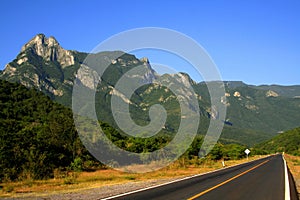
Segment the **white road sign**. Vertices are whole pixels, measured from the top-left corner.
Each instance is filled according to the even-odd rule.
[[[244,152],[248,155],[250,152],[249,148],[248,150],[247,148]]]

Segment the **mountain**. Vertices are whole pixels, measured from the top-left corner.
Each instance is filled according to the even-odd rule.
[[[197,83],[190,78],[188,74],[184,73],[158,75],[151,67],[150,61],[146,58],[139,59],[132,55],[120,51],[102,52],[95,54],[91,54],[63,49],[54,37],[47,38],[44,34],[38,34],[22,47],[21,51],[14,60],[6,65],[4,70],[0,74],[0,78],[13,82],[18,82],[28,87],[34,87],[46,94],[53,100],[70,107],[72,103],[72,91],[75,79],[83,85],[86,93],[96,91],[95,100],[98,119],[108,123],[118,129],[111,112],[111,98],[113,94],[120,100],[129,104],[130,116],[137,125],[146,125],[150,123],[149,108],[155,104],[162,104],[167,112],[167,120],[162,132],[177,133],[181,119],[179,102],[177,96],[181,96],[188,102],[192,100],[192,96],[189,94],[188,85],[192,87],[195,92],[200,108],[192,108],[199,113],[201,117],[198,133],[205,134],[211,119],[216,120],[217,113],[213,112],[210,105],[210,98],[207,86],[204,82]],[[300,114],[300,86],[288,86],[266,85],[258,86],[248,85],[240,81],[224,81],[226,93],[220,98],[220,102],[227,106],[227,116],[221,138],[224,142],[230,143],[234,142],[249,145],[253,145],[271,138],[280,132],[300,126],[299,118]],[[120,77],[136,78],[146,85],[140,87],[128,98],[117,86]],[[95,63],[99,66],[108,66],[101,77],[90,67]],[[143,66],[144,75],[129,74],[133,69],[137,69],[138,66]],[[168,89],[173,84],[182,86],[173,90]],[[191,108],[192,104],[188,103],[184,105]],[[212,82],[207,84],[218,84],[218,82]],[[155,83],[165,83],[164,86]],[[85,94],[79,98],[86,98]],[[89,56],[89,61],[84,60]]]
[[[261,85],[254,88],[265,90],[268,90],[276,92],[278,95],[293,98],[300,98],[300,87],[296,85],[297,86],[289,86],[271,85]]]
[[[295,155],[299,156],[300,154],[300,127],[293,129],[284,132],[267,141],[260,144],[255,147],[258,148],[267,152],[271,153],[282,152],[286,152],[286,153]]]
[[[272,133],[280,132],[288,129],[288,127],[293,128],[297,127],[299,124],[299,113],[300,100],[297,98],[282,96],[274,91],[270,90],[265,90],[251,86],[247,86],[238,87],[234,89],[227,89],[227,94],[226,92],[228,107],[227,114],[231,121],[239,127],[266,132]]]
[[[62,48],[54,37],[47,38],[42,34],[38,34],[22,47],[21,51],[13,61],[7,64],[2,72],[1,78],[13,82],[18,82],[28,87],[34,87],[38,89],[59,102],[68,101],[71,97],[68,91],[72,91],[74,76],[74,72],[79,68],[81,63],[87,54],[74,51],[69,51]]]

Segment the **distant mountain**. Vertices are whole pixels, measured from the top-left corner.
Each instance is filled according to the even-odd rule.
[[[100,120],[107,122],[116,128],[118,128],[113,119],[111,112],[111,99],[112,93],[129,104],[132,119],[138,124],[145,125],[150,121],[148,113],[151,106],[158,103],[163,105],[167,111],[168,117],[164,130],[174,134],[177,130],[181,119],[179,104],[176,95],[166,87],[154,83],[145,85],[134,92],[131,98],[127,98],[124,94],[115,87],[119,79],[128,72],[138,66],[145,66],[145,75],[141,77],[142,82],[149,83],[158,80],[169,86],[173,83],[177,83],[183,86],[175,91],[187,99],[191,98],[184,86],[187,81],[193,88],[196,93],[196,97],[199,103],[199,109],[201,120],[198,133],[202,134],[206,133],[209,122],[213,115],[218,113],[213,113],[210,104],[210,98],[206,83],[197,83],[190,78],[188,74],[184,73],[159,75],[152,69],[149,60],[145,58],[139,59],[132,55],[118,51],[106,52],[91,54],[63,49],[54,37],[47,38],[44,34],[38,34],[22,47],[21,51],[14,60],[6,65],[4,70],[0,74],[0,78],[13,82],[18,82],[28,87],[34,87],[46,94],[52,99],[67,106],[71,107],[71,102],[73,83],[76,77],[82,82],[87,91],[96,89],[96,102],[97,114]],[[300,86],[258,86],[248,85],[239,81],[224,81],[226,93],[219,101],[227,106],[227,116],[224,129],[221,137],[224,142],[232,142],[253,145],[271,138],[279,132],[300,126],[299,120],[300,116]],[[91,57],[99,65],[109,65],[101,78],[88,67],[84,61],[87,56]]]
[[[234,89],[228,89],[226,94],[228,107],[227,114],[228,118],[236,125],[243,128],[261,131],[265,132],[274,133],[280,132],[288,129],[288,127],[293,128],[297,127],[299,124],[299,111],[300,101],[298,98],[294,98],[283,96],[272,90],[264,90],[260,88],[258,89],[255,87],[245,85],[247,86],[238,87]]]
[[[275,92],[279,94],[277,95],[293,98],[300,98],[300,89],[299,85],[289,86],[271,85],[262,85],[258,86],[252,86],[255,88],[265,90],[270,90]]]
[[[241,81],[224,81],[224,83],[226,86],[226,87],[230,89],[234,89],[238,87],[243,87],[248,85]]]

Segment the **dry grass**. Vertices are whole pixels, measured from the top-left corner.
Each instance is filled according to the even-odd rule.
[[[300,189],[300,156],[294,156],[286,154],[284,156],[287,162],[289,168],[293,176],[296,186],[298,193],[299,195]]]
[[[66,175],[55,179],[43,180],[27,180],[16,182],[8,182],[0,185],[3,187],[0,190],[0,197],[13,197],[24,196],[24,194],[37,195],[62,193],[65,192],[74,192],[82,190],[101,187],[106,185],[123,184],[127,182],[137,181],[154,180],[168,178],[172,178],[188,176],[206,172],[222,168],[221,160],[217,162],[213,161],[206,161],[200,165],[192,165],[186,166],[183,160],[178,160],[178,161],[160,170],[141,174],[123,172],[111,169],[99,170],[92,172],[70,173]],[[246,158],[241,160],[226,161],[226,166],[230,166],[245,162],[247,162]],[[260,158],[259,156],[249,157],[249,161]]]

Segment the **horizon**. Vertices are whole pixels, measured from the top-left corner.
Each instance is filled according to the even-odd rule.
[[[42,32],[46,37],[54,36],[63,48],[88,53],[101,42],[114,35],[130,29],[145,27],[161,27],[178,31],[190,37],[201,45],[208,53],[216,64],[220,72],[222,80],[239,81],[252,85],[282,85],[287,86],[300,85],[298,77],[300,73],[300,48],[300,25],[298,21],[300,14],[297,10],[300,6],[300,1],[283,2],[279,1],[261,1],[242,2],[230,1],[202,2],[192,1],[187,3],[181,2],[171,2],[145,1],[146,9],[140,9],[142,4],[132,1],[128,2],[116,1],[105,2],[91,1],[86,3],[50,1],[55,7],[50,7],[48,12],[44,13],[44,8],[48,6],[50,2],[41,2],[43,3],[10,1],[2,3],[1,13],[2,29],[0,40],[2,45],[0,52],[0,70],[3,70],[5,65],[14,59],[20,51],[22,46],[37,34]],[[146,55],[139,53],[135,54],[138,58],[148,57],[151,63],[160,63],[172,67],[175,71],[188,73],[196,82],[201,82],[201,77],[195,75],[196,73],[185,62],[178,59],[170,59],[170,56],[150,52]],[[55,15],[47,14],[55,11]],[[15,7],[16,3],[20,6]]]

